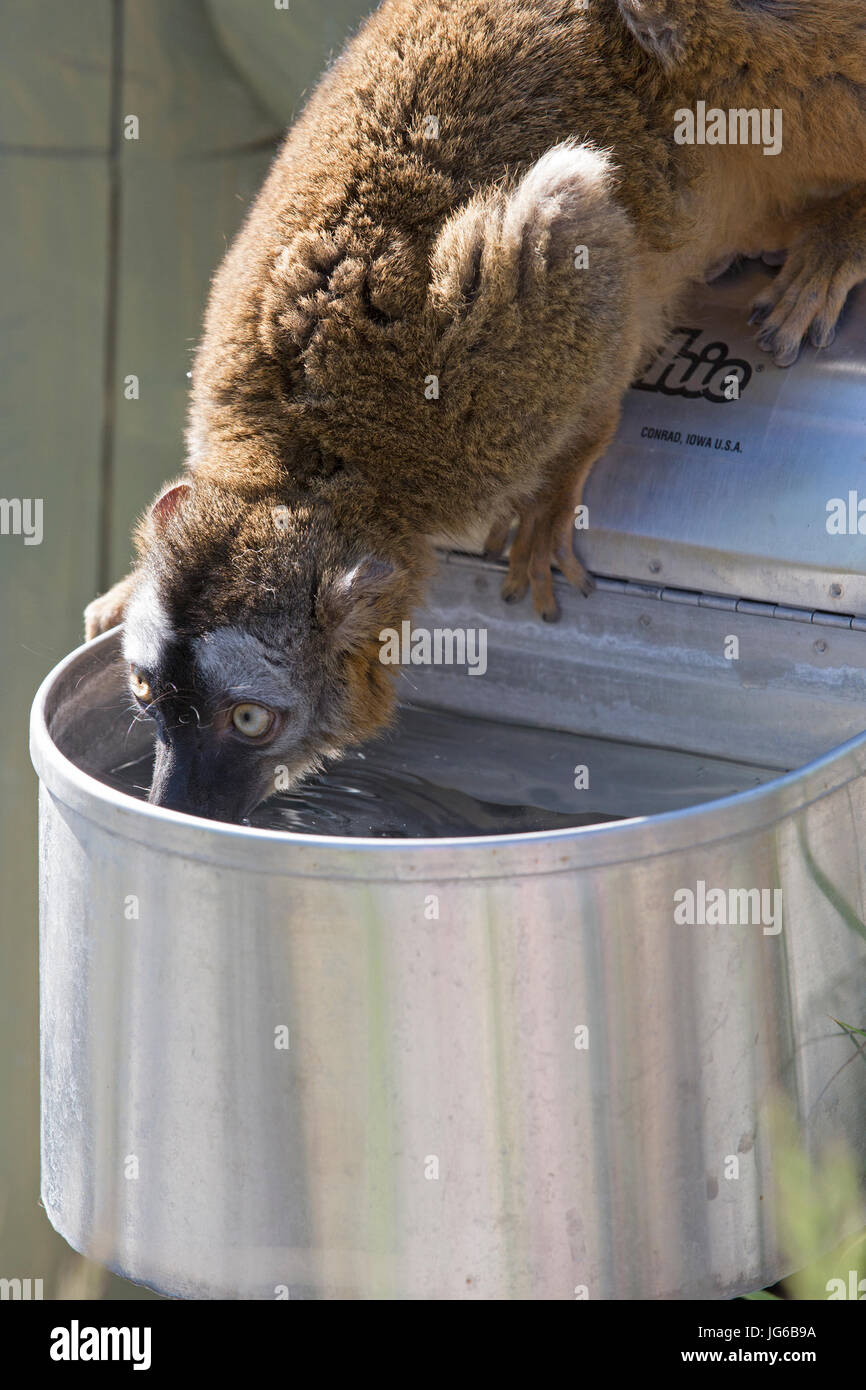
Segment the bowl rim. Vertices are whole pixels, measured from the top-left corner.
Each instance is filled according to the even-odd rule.
[[[48,731],[47,710],[57,683],[82,657],[118,640],[119,626],[74,649],[48,672],[34,697],[30,721],[30,756],[40,781],[40,793],[117,836],[169,854],[212,864],[283,876],[383,881],[441,882],[450,879],[500,879],[622,865],[685,852],[767,831],[866,774],[866,730],[801,767],[755,787],[691,807],[591,826],[496,835],[401,840],[318,835],[217,822],[154,806],[113,788],[77,767],[57,746]]]

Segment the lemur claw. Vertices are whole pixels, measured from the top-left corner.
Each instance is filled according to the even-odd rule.
[[[866,230],[860,205],[851,195],[838,198],[836,207],[821,206],[806,219],[776,277],[753,302],[750,322],[762,327],[757,341],[762,350],[773,354],[776,365],[786,367],[795,363],[805,342],[817,348],[826,348],[833,342],[837,324],[850,292],[866,275]]]
[[[554,623],[560,616],[560,608],[554,591],[552,568],[554,564],[572,586],[588,598],[595,583],[575,554],[573,549],[574,509],[558,502],[553,504],[530,503],[521,514],[517,531],[509,556],[509,569],[502,588],[502,598],[509,603],[519,602],[531,590],[535,613],[545,621]],[[508,531],[502,522],[491,529],[485,548],[485,554],[501,554]]]

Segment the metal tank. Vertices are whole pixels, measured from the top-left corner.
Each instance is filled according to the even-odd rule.
[[[772,1283],[792,1266],[773,1203],[780,1142],[769,1115],[781,1096],[809,1154],[836,1140],[862,1155],[866,1141],[866,1071],[832,1019],[866,1027],[866,553],[857,522],[866,435],[866,315],[853,313],[833,348],[781,373],[757,352],[743,328],[750,276],[712,289],[688,307],[672,346],[630,394],[618,440],[591,480],[581,551],[601,581],[588,602],[562,585],[563,621],[550,627],[498,599],[501,568],[474,555],[443,554],[428,611],[415,626],[487,628],[489,661],[483,680],[453,666],[412,668],[410,698],[450,720],[468,714],[587,739],[598,807],[622,819],[582,829],[430,841],[341,839],[216,824],[151,807],[98,780],[120,759],[143,751],[146,728],[129,729],[116,632],[77,650],[48,676],[33,705],[32,757],[40,778],[42,1198],[53,1225],[77,1250],[161,1292],[179,1297],[497,1299],[724,1298]],[[534,774],[540,800],[576,770],[541,758]],[[456,761],[468,790],[491,755],[482,741]],[[509,760],[500,756],[501,800],[508,800]],[[630,786],[610,772],[630,758]]]

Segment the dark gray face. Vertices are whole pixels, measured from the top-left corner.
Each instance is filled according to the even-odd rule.
[[[157,732],[156,761],[149,802],[167,808],[225,821],[240,821],[280,785],[284,786],[311,768],[327,753],[321,730],[314,730],[312,700],[299,671],[297,655],[290,659],[282,645],[238,626],[225,626],[183,639],[174,633],[153,582],[145,578],[132,599],[126,617],[123,647],[129,669],[131,690],[141,710],[154,720]]]

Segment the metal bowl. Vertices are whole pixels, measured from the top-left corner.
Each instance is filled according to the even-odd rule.
[[[777,1149],[766,1105],[781,1092],[811,1153],[832,1137],[864,1149],[866,1075],[832,1018],[864,1023],[864,862],[866,858],[866,735],[832,746],[857,721],[864,635],[834,631],[821,680],[791,678],[814,627],[746,613],[737,622],[757,655],[728,681],[710,658],[732,615],[604,584],[590,602],[563,594],[564,619],[553,635],[499,604],[490,565],[455,556],[442,565],[428,620],[457,622],[466,605],[491,631],[488,678],[469,682],[457,671],[413,672],[414,696],[442,711],[482,705],[502,719],[611,737],[624,730],[637,746],[764,764],[762,786],[674,811],[583,829],[493,837],[400,842],[297,835],[198,820],[144,804],[97,780],[123,747],[127,723],[115,632],[73,653],[47,677],[32,709],[32,757],[40,778],[43,1203],[54,1226],[74,1247],[132,1279],[180,1297],[486,1298],[721,1298],[766,1285],[791,1265],[773,1217]],[[698,887],[782,892],[780,926],[680,924],[676,904]]]

